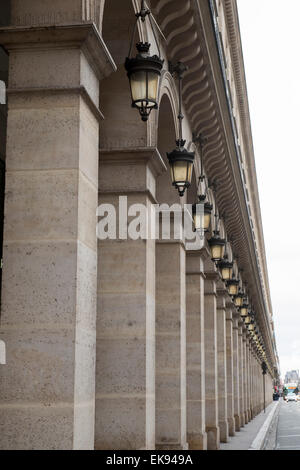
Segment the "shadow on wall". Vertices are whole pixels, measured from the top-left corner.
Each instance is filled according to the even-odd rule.
[[[10,16],[11,6],[10,8],[11,1],[9,0],[1,0],[0,3],[0,27],[2,26],[6,26],[10,25]]]

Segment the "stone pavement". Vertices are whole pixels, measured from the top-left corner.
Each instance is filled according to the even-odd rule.
[[[237,431],[235,436],[230,438],[229,443],[221,443],[220,450],[248,450],[251,446],[254,440],[257,438],[258,434],[264,425],[270,414],[279,403],[275,401],[266,408],[266,413],[262,412],[258,415],[250,422],[243,427],[238,433]],[[268,442],[267,445],[266,450],[270,450],[274,448],[275,444],[276,428],[276,423],[271,430],[271,438],[267,440],[271,441],[273,442]]]

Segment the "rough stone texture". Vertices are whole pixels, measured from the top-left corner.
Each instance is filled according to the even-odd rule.
[[[201,254],[197,252],[187,252],[187,357],[187,437],[189,449],[194,450],[207,450],[207,436],[205,430],[205,361],[204,338],[204,285],[203,260]]]
[[[181,243],[174,241],[167,243],[161,241],[157,242],[156,249],[156,446],[160,449],[183,449],[187,448],[186,427],[186,303],[186,259],[185,250]]]
[[[0,407],[1,449],[92,449],[94,444],[96,295],[97,261],[95,225],[96,221],[98,140],[99,123],[91,109],[78,93],[67,91],[80,81],[81,72],[86,67],[90,76],[90,67],[79,47],[70,53],[62,48],[40,53],[29,45],[25,48],[15,45],[10,55],[10,68],[9,85],[11,92],[9,103],[7,140],[7,165],[4,238],[4,264],[2,296],[1,335],[7,345],[7,366],[1,368]],[[53,76],[57,85],[63,85],[67,88],[59,97],[44,89],[53,86]],[[98,83],[96,77],[93,81],[93,96],[99,96]],[[90,141],[88,148],[79,145],[79,138]],[[40,88],[37,93],[28,92],[33,88]],[[65,64],[69,65],[66,75]]]
[[[213,274],[211,279],[209,279],[209,274],[206,272],[205,289],[205,312],[204,316],[205,338],[205,360],[206,364],[205,373],[205,402],[206,406],[205,410],[206,420],[206,426],[208,450],[218,450],[220,443],[220,434],[218,408],[218,374],[217,351],[217,306],[216,287],[215,274]]]
[[[226,350],[226,303],[224,290],[217,290],[218,295],[217,300],[217,350],[218,372],[218,412],[219,418],[220,438],[221,442],[227,442],[229,435],[228,425],[227,396],[227,373]]]
[[[232,308],[226,308],[226,366],[227,374],[226,378],[227,380],[227,416],[229,436],[234,436],[235,434],[234,406],[234,399],[235,401],[234,392],[234,385],[233,362],[233,325]]]
[[[116,240],[99,240],[98,272],[97,358],[96,373],[96,404],[95,449],[155,449],[155,240],[144,240],[120,239],[118,230]],[[132,151],[111,150],[100,152],[99,192],[99,202],[113,204],[119,218],[119,195],[127,196],[127,209],[133,204],[143,204],[148,206],[155,195],[155,179],[158,173],[165,170],[159,154],[155,149],[132,149]],[[110,189],[107,185],[108,174],[112,174]],[[132,168],[137,168],[133,177]]]

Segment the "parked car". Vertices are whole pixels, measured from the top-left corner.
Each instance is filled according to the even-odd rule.
[[[297,395],[294,393],[289,393],[286,398],[287,403],[288,402],[291,401],[295,401],[296,403],[297,399]]]

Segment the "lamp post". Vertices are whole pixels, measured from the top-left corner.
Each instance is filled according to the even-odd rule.
[[[213,235],[208,241],[211,251],[211,259],[216,262],[220,261],[224,258],[225,250],[226,240],[221,238],[220,236],[219,225],[219,217],[218,212],[216,206],[216,200],[215,203],[215,229],[213,233]],[[216,192],[216,185],[214,182],[215,190]]]
[[[219,270],[220,268],[222,278],[224,281],[228,281],[232,278],[233,272],[233,263],[229,261],[228,260],[227,256],[225,255],[223,259],[218,264]]]
[[[237,307],[241,307],[242,306],[243,298],[243,293],[240,289],[239,291],[235,297],[234,298],[234,303]]]
[[[182,123],[184,117],[182,113],[182,83],[183,75],[187,68],[182,62],[178,62],[176,65],[170,64],[170,71],[172,75],[176,74],[179,82],[179,112],[178,116],[179,124],[179,138],[176,142],[176,148],[171,152],[166,154],[167,155],[171,170],[172,185],[178,190],[180,197],[183,197],[185,191],[191,184],[194,161],[195,156],[194,152],[189,152],[185,147],[186,142],[183,138]]]
[[[267,372],[267,365],[265,361],[263,361],[261,365],[263,378],[263,390],[264,406],[264,413],[266,412],[265,407],[265,376]]]
[[[234,278],[234,274],[232,278],[233,279],[228,280],[227,283],[228,291],[229,295],[233,296],[237,295],[238,292],[239,280]]]
[[[198,200],[192,207],[192,213],[195,231],[208,232],[211,222],[211,214],[213,207],[207,199],[208,195],[207,196],[208,191],[206,178],[204,174],[203,159],[203,147],[205,142],[208,142],[201,133],[198,137],[193,133],[193,143],[198,144],[200,156],[200,174],[197,192],[201,193],[197,196]],[[202,183],[205,182],[205,189],[202,195]],[[202,206],[202,211],[198,209]]]
[[[143,23],[148,16],[159,52],[159,47],[152,21],[150,10],[145,8],[145,0],[142,0],[140,12],[136,14],[137,20],[133,32],[128,56],[125,62],[125,67],[129,79],[132,102],[132,107],[138,108],[142,121],[147,122],[152,109],[158,109],[158,99],[160,78],[164,60],[156,55],[150,55],[150,44],[146,42],[140,42],[136,44],[137,50],[137,56],[130,58],[131,54],[138,21],[140,18]]]

